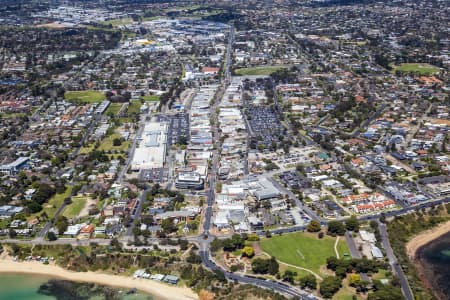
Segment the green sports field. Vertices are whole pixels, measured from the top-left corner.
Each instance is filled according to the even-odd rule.
[[[394,67],[394,71],[399,71],[403,73],[413,73],[415,74],[428,76],[439,72],[439,68],[435,66],[429,64],[423,63],[405,63],[395,66]]]
[[[243,68],[237,69],[234,71],[236,75],[244,76],[261,75],[267,75],[267,76],[281,69],[286,68],[288,68],[285,66],[262,66],[264,67],[259,67]]]
[[[336,239],[328,236],[326,236],[322,239],[318,239],[316,234],[305,233],[297,232],[299,233],[284,234],[280,236],[274,236],[271,238],[265,238],[260,241],[260,245],[262,250],[272,256],[274,256],[280,261],[290,264],[308,269],[320,275],[320,267],[326,265],[326,259],[331,256],[335,256],[334,246]],[[350,253],[343,238],[339,241],[337,249],[341,257],[343,257],[344,253]]]
[[[102,92],[98,91],[87,90],[85,91],[69,91],[65,92],[64,97],[66,100],[74,102],[91,103],[97,103],[102,101],[106,99],[105,95]]]

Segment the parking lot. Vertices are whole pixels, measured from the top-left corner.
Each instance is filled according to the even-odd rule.
[[[189,141],[189,115],[185,113],[178,113],[178,114],[171,116],[170,115],[170,119],[168,131],[168,138],[167,142],[169,147],[172,145],[182,142],[180,138],[185,140],[186,142]]]
[[[168,180],[168,170],[165,168],[158,168],[154,169],[142,170],[141,171],[139,175],[139,180],[142,181],[152,182],[159,183],[164,182]]]
[[[269,106],[262,106],[248,105],[246,108],[246,113],[248,120],[249,125],[252,129],[250,131],[252,135],[252,142],[258,145],[263,144],[266,149],[271,148],[273,142],[278,143],[279,141],[279,136],[286,137],[286,131],[285,127],[281,124],[278,117],[273,109]]]

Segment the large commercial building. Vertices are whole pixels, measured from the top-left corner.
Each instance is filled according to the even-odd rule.
[[[162,168],[164,165],[166,153],[167,135],[167,129],[168,127],[166,123],[158,122],[150,122],[145,125],[144,131],[140,139],[139,139],[137,148],[136,148],[131,166],[133,171],[136,171],[148,169]]]
[[[200,190],[204,189],[204,179],[201,178],[200,174],[199,174],[195,172],[181,172],[183,173],[179,173],[175,183],[176,188],[181,189],[189,189]]]
[[[0,165],[0,174],[9,175],[14,175],[16,174],[28,164],[29,158],[27,157],[21,157],[16,160],[15,161],[8,164],[6,164]]]

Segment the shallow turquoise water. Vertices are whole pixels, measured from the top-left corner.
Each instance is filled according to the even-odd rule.
[[[10,275],[0,274],[0,300],[53,300],[57,298],[42,295],[38,294],[37,291],[40,285],[48,280],[49,278],[42,276],[15,275],[14,275]]]
[[[51,278],[46,276],[38,275],[12,274],[0,274],[0,300],[55,300],[56,298],[39,294],[38,291],[40,285],[46,282]],[[146,300],[150,299],[155,300],[154,298],[148,295],[140,294],[133,295],[128,295],[123,297],[122,300]],[[92,298],[92,300],[97,300],[102,298],[100,297],[98,298]]]
[[[450,299],[450,277],[450,233],[448,233],[420,248],[417,254],[424,268],[425,275],[429,282],[434,288],[434,290],[439,292],[439,293],[448,297],[444,299]]]

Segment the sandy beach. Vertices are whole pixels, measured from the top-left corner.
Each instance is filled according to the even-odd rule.
[[[442,224],[435,228],[426,231],[416,236],[409,241],[406,245],[406,252],[408,256],[411,260],[415,260],[417,250],[421,247],[449,232],[450,232],[450,221]]]
[[[0,262],[0,273],[13,273],[34,274],[45,275],[57,278],[80,282],[87,282],[129,289],[136,288],[141,291],[146,292],[160,299],[168,299],[187,300],[198,299],[198,296],[191,290],[187,288],[172,286],[151,280],[143,279],[135,279],[131,277],[112,275],[95,272],[73,272],[54,265],[45,265],[39,262],[16,262],[10,259],[2,259]]]

